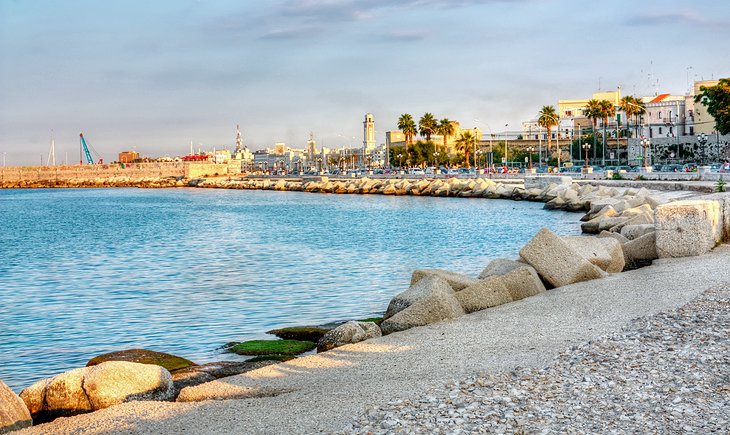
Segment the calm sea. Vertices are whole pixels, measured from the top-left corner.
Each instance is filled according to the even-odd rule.
[[[18,392],[35,381],[80,366],[99,353],[130,348],[145,348],[173,353],[200,363],[236,358],[217,349],[226,342],[267,337],[262,332],[275,327],[326,322],[382,314],[392,296],[408,287],[410,275],[415,268],[444,268],[477,276],[491,258],[515,258],[520,247],[544,225],[561,234],[579,234],[578,215],[544,211],[540,203],[472,199],[311,194],[288,192],[193,189],[150,190],[140,189],[60,189],[56,190],[0,190],[0,378]]]

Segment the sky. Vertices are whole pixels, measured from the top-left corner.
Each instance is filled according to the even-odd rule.
[[[187,155],[192,140],[195,149],[234,148],[236,125],[240,124],[245,145],[254,151],[281,142],[303,149],[311,131],[320,146],[361,146],[364,114],[374,114],[377,143],[384,143],[386,131],[395,130],[399,114],[411,113],[416,120],[425,112],[460,121],[463,127],[480,127],[485,134],[519,130],[521,122],[535,117],[542,105],[557,105],[558,99],[590,97],[593,91],[621,88],[623,94],[685,93],[689,80],[730,77],[730,1],[617,1],[499,0],[217,0],[96,1],[0,0],[0,150],[8,166],[45,163],[53,130],[58,162],[78,162],[79,131],[106,161],[116,160],[118,151],[134,150],[146,156]]]

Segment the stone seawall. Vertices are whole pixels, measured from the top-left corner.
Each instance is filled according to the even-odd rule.
[[[0,167],[0,187],[75,187],[80,184],[87,185],[98,184],[102,186],[108,185],[115,186],[122,180],[145,180],[171,178],[194,178],[219,175],[227,175],[229,171],[229,165],[198,162],[164,162],[162,163],[135,163],[131,164],[46,166],[24,167]]]

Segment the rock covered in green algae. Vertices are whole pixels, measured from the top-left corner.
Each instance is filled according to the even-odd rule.
[[[324,336],[329,330],[333,329],[332,327],[324,326],[296,326],[292,327],[286,327],[267,331],[268,334],[274,335],[282,339],[291,340],[296,340],[316,342]]]
[[[260,356],[261,355],[297,355],[312,350],[317,347],[313,341],[291,340],[251,340],[234,345],[227,349],[228,351],[242,355]]]
[[[87,363],[87,367],[97,365],[104,362],[111,361],[119,361],[134,362],[142,364],[149,364],[161,366],[171,372],[177,370],[195,365],[195,363],[184,358],[162,352],[158,352],[144,349],[128,349],[130,350],[116,351],[100,355],[93,358]]]

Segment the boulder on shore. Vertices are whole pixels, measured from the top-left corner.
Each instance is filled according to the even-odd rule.
[[[622,246],[625,260],[625,266],[624,270],[633,269],[645,266],[649,264],[654,260],[658,258],[656,242],[656,232],[651,232],[626,243]]]
[[[363,341],[372,338],[376,338],[382,336],[381,330],[375,323],[367,322],[349,321],[326,333],[319,341],[317,345],[317,352],[324,352],[342,346]]]
[[[719,202],[710,200],[687,200],[667,203],[659,206],[655,211],[656,227],[656,245],[657,253],[660,258],[695,256],[702,255],[709,251],[722,239],[723,229]]]
[[[461,316],[464,312],[452,288],[446,280],[437,275],[429,275],[421,279],[407,290],[397,295],[392,299],[384,316],[384,320],[381,325],[382,334],[386,334],[432,323]]]
[[[546,228],[542,228],[520,251],[520,256],[538,272],[549,283],[556,287],[604,277],[606,274],[599,268],[591,263],[574,250],[562,239]]]
[[[32,422],[31,416],[27,407],[21,398],[17,395],[0,379],[0,435],[31,426]]]
[[[124,402],[146,400],[159,400],[168,401],[174,398],[175,391],[170,373],[161,366],[119,361],[109,361],[90,367],[75,369],[35,383],[21,392],[20,396],[28,408],[34,420],[38,422],[46,422],[62,416],[69,416],[101,409]]]

